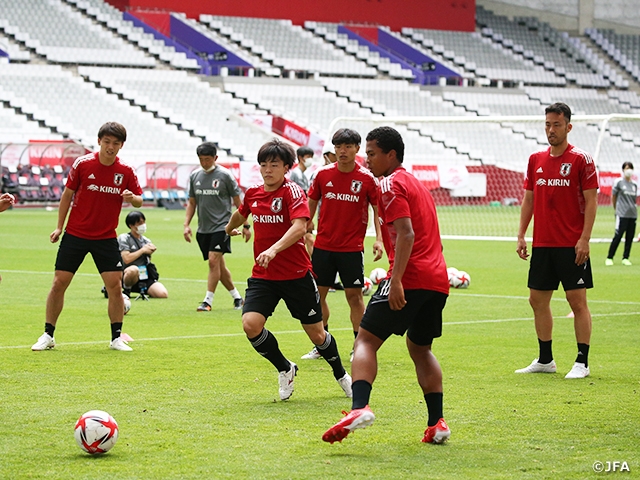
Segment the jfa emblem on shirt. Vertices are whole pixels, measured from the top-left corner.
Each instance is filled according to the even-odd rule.
[[[116,173],[115,175],[114,173],[114,183],[116,186],[120,186],[121,185],[123,181],[124,175],[120,173]]]
[[[361,191],[362,185],[362,181],[352,180],[351,189],[351,191],[355,194],[359,193]]]
[[[572,164],[570,163],[562,163],[560,169],[560,174],[565,177],[569,175],[571,170]]]
[[[282,207],[282,197],[277,197],[272,200],[271,209],[274,213],[277,213],[281,211]]]
[[[214,179],[212,182],[212,188],[216,188],[217,189],[219,185],[219,179]]]

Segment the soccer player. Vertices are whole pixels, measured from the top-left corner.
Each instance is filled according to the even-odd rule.
[[[318,227],[312,257],[313,269],[316,274],[322,309],[323,323],[327,331],[330,312],[326,298],[329,291],[334,285],[338,272],[350,310],[350,315],[354,336],[357,336],[360,323],[365,310],[362,289],[364,282],[364,241],[368,224],[368,209],[370,204],[373,208],[376,239],[373,245],[374,261],[379,260],[384,252],[377,210],[378,196],[376,178],[365,168],[356,164],[356,155],[360,149],[361,138],[357,131],[345,128],[336,131],[332,138],[337,161],[318,170],[309,191],[309,205],[311,220],[314,216],[319,202],[322,201],[322,207],[319,212]],[[321,358],[316,348],[301,357],[305,359],[314,359]]]
[[[289,176],[290,180],[298,184],[307,195],[309,188],[309,177],[307,173],[304,173],[312,166],[314,153],[310,147],[299,147],[297,151],[298,168],[292,169]],[[312,221],[307,226],[307,231],[304,238],[306,248],[310,256],[312,255],[315,240],[313,234],[314,226]]]
[[[443,311],[449,291],[448,277],[442,247],[434,201],[428,190],[403,167],[404,143],[399,133],[391,127],[379,127],[368,133],[366,140],[367,165],[375,177],[381,177],[379,207],[384,245],[390,264],[389,272],[368,304],[355,344],[355,352],[352,365],[353,385],[352,410],[339,422],[324,433],[323,440],[332,443],[343,440],[352,430],[370,426],[376,418],[368,406],[373,383],[377,374],[377,351],[392,334],[401,335],[407,334],[406,344],[416,370],[418,382],[422,390],[428,412],[428,425],[422,441],[426,443],[442,443],[450,437],[450,431],[443,417],[443,389],[441,368],[431,349],[433,339],[441,336]]]
[[[284,300],[292,316],[300,321],[305,332],[332,369],[335,378],[347,396],[351,396],[351,378],[342,365],[335,338],[323,329],[318,290],[315,282],[310,259],[305,249],[303,240],[309,215],[308,203],[303,191],[297,184],[286,179],[285,175],[294,164],[295,154],[292,147],[274,138],[262,146],[258,153],[258,162],[264,183],[249,188],[240,207],[232,216],[225,229],[230,236],[242,234],[237,228],[247,221],[248,215],[252,216],[255,230],[254,249],[255,262],[245,295],[242,320],[244,332],[255,350],[273,364],[279,373],[279,395],[281,400],[288,400],[294,391],[294,380],[298,367],[284,356],[274,335],[264,327],[280,300]]]
[[[625,235],[625,243],[622,261],[622,265],[629,266],[633,265],[629,259],[631,248],[635,234],[637,215],[637,208],[636,204],[637,192],[637,185],[632,179],[634,168],[632,162],[624,162],[622,166],[623,174],[623,178],[617,181],[612,190],[612,201],[616,216],[616,228],[605,263],[606,267],[613,265],[613,258],[615,254],[624,233]]]
[[[546,107],[545,129],[550,148],[530,155],[524,183],[525,193],[522,202],[516,253],[525,261],[529,256],[525,236],[530,220],[534,218],[533,240],[528,279],[530,293],[529,302],[533,309],[535,326],[539,347],[539,356],[527,367],[516,370],[516,373],[556,373],[556,365],[552,353],[552,338],[553,318],[550,306],[551,297],[561,281],[565,291],[565,295],[574,315],[574,327],[578,350],[576,361],[565,378],[572,379],[587,377],[590,372],[588,361],[592,322],[587,302],[586,289],[593,287],[589,242],[597,210],[597,193],[598,183],[595,165],[590,155],[568,143],[568,135],[572,128],[570,108],[566,104],[558,102]]]
[[[310,147],[299,147],[296,152],[298,164],[297,168],[292,169],[289,177],[291,181],[297,183],[306,194],[308,192],[310,184],[309,183],[309,177],[305,172],[312,166],[314,153]]]
[[[90,252],[105,285],[108,295],[108,312],[111,324],[112,339],[110,345],[112,350],[127,351],[132,350],[120,336],[123,323],[124,303],[121,291],[122,261],[118,245],[116,231],[123,200],[137,208],[142,205],[142,192],[133,168],[122,163],[117,155],[128,137],[125,127],[115,122],[108,122],[101,126],[98,133],[99,151],[79,157],[72,166],[60,201],[57,227],[50,235],[50,242],[55,243],[60,239],[71,204],[73,205],[57,254],[53,284],[48,296],[46,306],[45,332],[32,347],[35,352],[55,347],[54,333],[59,316],[63,308],[65,292],[86,255]]]
[[[168,292],[165,286],[158,281],[159,275],[156,266],[151,260],[151,256],[156,250],[156,246],[144,235],[147,230],[146,219],[142,211],[132,211],[126,216],[125,223],[130,229],[129,233],[121,234],[118,238],[119,247],[124,264],[123,283],[125,293],[129,292],[145,293],[154,298],[168,298]]]
[[[209,268],[206,293],[204,299],[197,308],[198,312],[211,311],[215,292],[218,282],[222,282],[233,298],[234,309],[238,310],[242,308],[243,300],[233,283],[230,270],[226,267],[223,255],[231,252],[231,244],[229,236],[224,231],[232,211],[232,203],[238,208],[240,204],[240,189],[234,177],[229,170],[220,165],[216,165],[217,149],[214,143],[206,142],[197,147],[197,154],[202,168],[193,172],[190,177],[189,198],[184,226],[184,237],[187,242],[191,243],[192,233],[190,223],[197,209],[198,217],[198,227],[196,238],[204,260],[208,262]],[[241,234],[247,243],[251,237],[250,225],[245,223]]]

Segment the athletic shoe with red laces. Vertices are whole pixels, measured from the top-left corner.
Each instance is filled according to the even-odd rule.
[[[353,430],[361,428],[365,428],[372,425],[375,419],[375,416],[368,406],[360,409],[355,409],[348,413],[345,411],[341,412],[346,416],[339,422],[324,433],[322,437],[323,441],[328,442],[332,444],[337,441],[340,442]]]
[[[449,428],[443,418],[440,418],[436,424],[426,429],[424,436],[422,440],[423,443],[431,443],[440,444],[445,442],[450,437],[451,433]]]

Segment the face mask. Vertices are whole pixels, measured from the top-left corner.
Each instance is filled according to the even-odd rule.
[[[207,173],[209,173],[215,169],[215,165],[213,165],[208,169],[204,169],[203,167],[203,170]]]
[[[627,178],[631,178],[633,174],[634,170],[632,169],[625,169],[624,172],[624,176]]]
[[[138,226],[137,227],[137,232],[139,235],[143,235],[146,233],[147,229],[147,225],[146,224],[142,224]]]
[[[304,163],[305,168],[310,168],[312,166],[313,162],[313,158],[309,158],[305,160]]]

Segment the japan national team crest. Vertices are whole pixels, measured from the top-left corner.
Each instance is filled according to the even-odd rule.
[[[114,173],[114,183],[116,186],[120,186],[121,185],[123,181],[124,175],[120,173],[116,173],[115,175]]]
[[[214,179],[212,182],[212,188],[217,189],[219,185],[219,179]]]
[[[282,197],[277,197],[272,200],[271,209],[274,213],[278,213],[281,211],[282,207]]]
[[[351,187],[351,191],[355,194],[359,193],[361,190],[363,182],[362,181],[352,180]]]
[[[564,177],[568,176],[570,173],[572,165],[571,163],[562,163],[560,169],[560,174]]]

